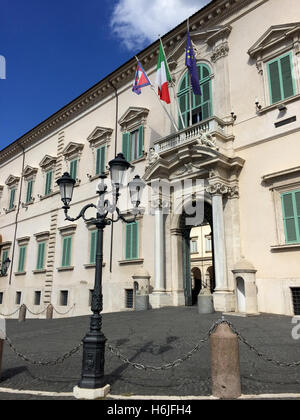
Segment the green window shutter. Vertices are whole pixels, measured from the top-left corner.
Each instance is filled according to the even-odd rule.
[[[138,223],[136,222],[132,224],[132,236],[131,253],[131,258],[134,259],[138,258]]]
[[[31,201],[32,197],[33,180],[29,180],[27,184],[27,190],[26,199],[26,203],[29,203]]]
[[[138,130],[138,146],[137,144],[138,149],[137,158],[141,158],[143,156],[144,150],[144,127],[145,126],[141,125]]]
[[[2,254],[2,267],[4,262],[8,257],[8,250],[4,250]]]
[[[16,189],[14,188],[10,190],[10,196],[9,209],[12,209],[14,207],[15,195]]]
[[[70,236],[63,238],[63,243],[62,262],[62,267],[66,267],[70,266],[71,262],[71,253],[72,237]]]
[[[105,157],[106,147],[104,146],[102,146],[97,149],[96,164],[96,175],[98,175],[105,171]]]
[[[18,272],[23,272],[24,270],[25,262],[26,246],[22,246],[24,247],[20,247],[19,252],[19,257],[18,268]]]
[[[292,74],[292,65],[291,60],[292,58],[290,54],[284,57],[280,58],[282,79],[283,91],[284,98],[288,98],[294,95],[294,84]]]
[[[77,175],[78,160],[77,159],[70,161],[70,176],[74,179],[75,179],[76,181]]]
[[[127,260],[131,259],[131,248],[132,224],[127,224],[126,226],[125,243],[125,259]]]
[[[96,259],[97,243],[97,230],[91,232],[90,252],[90,264],[94,264],[96,263]]]
[[[139,223],[135,222],[126,225],[125,250],[125,258],[126,260],[137,259],[138,257],[138,224]]]
[[[52,171],[48,171],[46,174],[46,178],[45,191],[45,195],[46,195],[50,194],[51,190],[52,182],[52,176],[53,172]]]
[[[285,233],[286,243],[293,243],[300,242],[300,191],[293,191],[295,192],[284,193],[281,195],[282,201],[283,217],[284,227]]]
[[[271,96],[271,102],[272,104],[277,102],[281,100],[282,98],[280,80],[280,79],[279,63],[277,59],[275,62],[270,63],[268,67],[269,71],[269,80]]]
[[[122,152],[124,156],[127,161],[131,161],[131,148],[130,133],[123,133],[122,140]]]
[[[39,270],[43,269],[44,267],[45,248],[45,242],[40,242],[38,245],[38,252],[37,265],[36,269]]]

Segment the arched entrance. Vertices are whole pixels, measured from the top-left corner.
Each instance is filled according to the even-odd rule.
[[[191,306],[197,303],[197,297],[202,287],[206,285],[205,280],[199,272],[193,268],[193,272],[192,274],[191,261],[192,255],[196,254],[197,264],[203,267],[203,272],[205,272],[204,266],[208,263],[210,272],[210,290],[214,290],[213,250],[213,236],[212,232],[213,228],[212,223],[212,207],[208,202],[204,202],[204,217],[202,223],[194,226],[186,225],[187,214],[183,213],[180,218],[180,226],[182,234],[182,266],[183,284],[185,303],[186,306]],[[204,226],[208,226],[210,231],[211,245],[209,252],[206,247],[206,239],[203,233],[203,229],[199,229],[199,235],[197,241],[198,245],[197,252],[191,253],[191,243],[193,239],[193,234],[190,233],[195,231],[199,228]],[[195,273],[199,275],[195,278]]]
[[[202,286],[201,272],[199,268],[198,267],[194,267],[191,269],[192,279],[192,305],[195,305],[197,302],[197,298],[199,293],[200,293]]]

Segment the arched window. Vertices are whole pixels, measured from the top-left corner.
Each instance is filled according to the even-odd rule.
[[[178,96],[179,104],[183,119],[186,127],[195,124],[212,116],[212,105],[211,82],[210,76],[211,72],[210,68],[205,64],[197,64],[202,95],[195,95],[193,94],[190,82],[189,72],[187,71],[181,80],[179,84]],[[179,115],[179,126],[182,130],[182,123]],[[192,123],[191,125],[190,118],[191,113],[192,115]],[[192,106],[189,105],[191,101]]]

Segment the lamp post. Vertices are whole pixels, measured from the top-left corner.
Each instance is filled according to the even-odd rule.
[[[6,276],[7,272],[11,262],[11,260],[7,257],[2,263],[1,271],[0,272],[0,276],[3,277],[1,276]]]
[[[117,204],[120,193],[120,189],[123,185],[125,173],[131,165],[127,162],[122,153],[119,153],[115,158],[109,162],[112,187],[112,204],[104,197],[107,193],[107,187],[104,180],[108,177],[103,173],[99,176],[100,180],[98,187],[97,193],[99,197],[97,204],[89,204],[83,207],[79,214],[75,219],[68,216],[68,212],[72,198],[75,180],[71,178],[69,174],[65,173],[57,182],[60,188],[61,198],[64,204],[63,208],[65,213],[66,219],[73,222],[81,218],[87,223],[95,225],[98,231],[97,239],[95,281],[94,288],[92,295],[91,309],[93,313],[90,320],[90,330],[83,339],[83,355],[81,379],[79,383],[78,387],[84,389],[97,389],[103,387],[105,343],[106,339],[102,331],[102,318],[101,313],[103,309],[102,280],[103,250],[103,232],[105,227],[120,220],[127,223],[135,221],[139,212],[138,208],[141,200],[141,195],[145,184],[138,175],[128,184],[131,200],[134,207],[133,212],[134,216],[131,220],[127,220],[122,216]],[[95,208],[97,213],[95,218],[86,218],[85,213],[88,208]],[[110,212],[111,217],[107,217]]]

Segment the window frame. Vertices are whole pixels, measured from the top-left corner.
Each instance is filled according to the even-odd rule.
[[[269,104],[272,105],[279,103],[291,98],[297,94],[296,83],[294,75],[295,71],[293,63],[293,55],[292,51],[290,51],[279,55],[272,59],[266,62],[267,73],[268,85],[268,92]],[[284,87],[282,73],[282,69],[281,60],[285,58],[285,57],[289,57],[290,66],[292,83],[293,87],[293,94],[285,97],[284,91]],[[273,93],[271,81],[271,77],[270,66],[277,62],[278,64],[280,89],[281,97],[278,101],[273,101]]]
[[[212,117],[213,115],[212,83],[211,79],[212,71],[209,65],[205,63],[197,63],[197,67],[199,72],[199,80],[202,94],[200,97],[200,101],[197,105],[197,99],[199,95],[195,95],[192,91],[192,87],[190,83],[189,71],[187,70],[181,78],[178,85],[177,96],[178,101],[181,113],[184,121],[185,127],[190,127]],[[201,107],[203,113],[203,108],[207,103],[208,107],[208,116],[191,124],[189,120],[190,112],[190,90],[192,97],[192,112],[197,109]],[[209,100],[203,101],[203,86],[208,82],[209,90]],[[185,96],[186,105],[184,111],[182,111],[180,99]],[[179,129],[183,129],[180,115],[178,113],[178,121]],[[208,76],[203,77],[203,70],[205,67],[208,72]],[[185,87],[181,89],[181,87],[185,80]]]
[[[47,196],[51,194],[52,190],[53,173],[53,169],[50,169],[45,172],[45,184],[44,195]],[[50,176],[50,180],[49,182],[49,178]],[[50,175],[51,173],[51,177]]]
[[[33,196],[33,187],[34,179],[32,178],[27,180],[27,184],[26,195],[25,204],[30,204],[28,203],[32,202]],[[30,196],[29,194],[30,191]]]
[[[27,245],[20,245],[19,248],[18,265],[17,273],[24,273],[25,271],[26,256],[27,250]]]
[[[72,255],[72,243],[73,235],[67,235],[63,237],[62,244],[61,263],[61,267],[64,268],[66,268],[71,267]],[[69,246],[68,244],[69,242]]]
[[[139,233],[140,229],[138,220],[134,222],[130,223],[129,223],[125,225],[125,261],[129,261],[138,260],[139,258]],[[135,249],[136,247],[136,253],[132,252],[134,251],[133,242],[133,236],[134,228],[133,230],[131,227],[134,226],[134,224],[137,228],[136,233],[136,244]],[[130,227],[132,231],[130,233],[129,231]],[[129,243],[129,250],[127,247]],[[127,236],[130,235],[130,238]]]
[[[299,215],[297,212],[297,204],[295,196],[296,196],[296,192],[300,194],[300,189],[280,193],[282,208],[282,214],[284,229],[285,239],[285,243],[288,244],[300,244],[300,224],[298,220],[297,221],[298,217],[300,221],[300,206],[299,209]],[[285,213],[284,198],[284,197],[289,195],[293,196],[292,197],[293,215],[293,217],[287,217]],[[288,240],[288,237],[286,220],[290,220],[293,219],[294,223],[296,238],[295,240],[291,241]],[[299,201],[299,207],[300,205],[300,199]]]
[[[122,152],[125,158],[129,162],[133,162],[138,160],[144,157],[144,126],[145,125],[141,124],[130,131],[123,132],[122,139]]]

